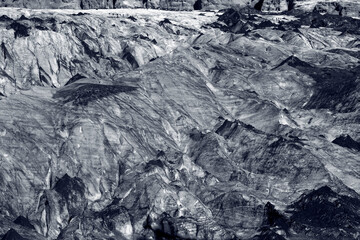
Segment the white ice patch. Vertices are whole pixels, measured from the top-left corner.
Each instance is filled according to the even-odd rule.
[[[167,120],[162,119],[162,123],[163,127],[168,135],[178,143],[180,143],[180,136]]]
[[[218,92],[218,91],[210,82],[206,82],[207,87],[214,93]]]
[[[127,239],[132,239],[133,232],[133,228],[130,222],[126,223],[126,224],[121,226],[119,230],[120,230],[120,231],[126,238]]]
[[[46,215],[46,210],[45,208],[42,212],[41,216],[41,220],[42,224],[41,223],[42,227],[42,231],[44,234],[45,235],[46,235],[48,230],[47,227],[47,223],[46,218],[47,220]]]
[[[0,135],[1,137],[5,136],[7,132],[6,129],[0,129]]]
[[[46,182],[47,189],[50,189],[51,187],[50,181],[51,183],[52,170],[50,166],[47,174],[45,184]]]
[[[108,124],[104,124],[104,133],[106,137],[109,141],[109,142],[114,143],[118,143],[118,144],[120,143],[119,140],[118,134],[116,130],[116,127],[112,126]]]
[[[63,138],[68,138],[69,137],[69,133],[67,129],[62,130],[64,131],[59,131],[59,135]]]
[[[88,198],[89,200],[94,202],[95,201],[100,199],[102,195],[99,189],[100,179],[101,178],[97,178],[96,181],[96,187],[93,183],[89,184],[88,189],[89,193]]]
[[[271,101],[275,104],[275,106],[280,109],[281,109],[285,108],[285,106],[279,102],[274,100]]]
[[[358,193],[360,193],[360,179],[351,175],[350,173],[346,172],[345,172],[341,170],[329,163],[327,163],[326,165],[325,163],[325,168],[334,175],[338,178],[346,185],[350,188],[354,190]]]
[[[296,126],[286,115],[282,114],[280,114],[279,123],[282,125],[286,125],[292,127],[292,128],[296,128]]]
[[[287,120],[282,113],[280,116],[279,123],[283,125],[289,125]]]

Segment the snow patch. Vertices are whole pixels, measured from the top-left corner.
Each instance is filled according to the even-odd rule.
[[[125,223],[127,224],[122,225],[119,229],[120,232],[128,239],[132,239],[133,232],[133,228],[130,222]]]
[[[217,93],[218,91],[210,82],[206,82],[206,85],[212,92]]]
[[[87,198],[91,201],[93,201],[93,202],[100,199],[102,195],[99,189],[100,179],[101,178],[97,178],[95,181],[96,183],[95,185],[91,183],[89,184],[88,189],[89,194]]]

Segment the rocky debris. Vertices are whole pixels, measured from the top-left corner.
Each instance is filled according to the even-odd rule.
[[[77,81],[78,80],[86,78],[86,77],[80,74],[76,74],[67,81],[64,86],[68,85]]]
[[[75,215],[80,215],[85,208],[86,203],[85,198],[85,186],[82,180],[76,177],[72,178],[69,175],[65,174],[62,178],[57,181],[54,187],[54,190],[60,194],[65,200],[67,204],[68,210],[70,215],[74,216]]]
[[[250,239],[253,240],[283,240],[287,239],[285,238],[273,231],[269,229],[265,228],[263,229],[262,229],[260,234],[257,235]]]
[[[6,18],[1,24],[5,24],[7,34],[2,34],[1,43],[1,63],[3,75],[13,80],[11,88],[28,89],[33,85],[58,87],[65,84],[64,79],[74,81],[77,75],[84,74],[83,67],[88,64],[95,68],[93,72],[87,73],[87,77],[104,78],[111,78],[116,76],[115,71],[136,68],[163,54],[170,49],[165,45],[173,41],[169,39],[160,39],[159,31],[153,31],[152,29],[144,30],[137,40],[132,42],[132,35],[139,36],[131,32],[129,28],[136,27],[136,23],[127,22],[114,24],[109,19],[106,23],[111,31],[96,32],[96,28],[89,28],[85,22],[90,20],[75,21],[79,16],[67,16],[68,20],[51,17],[32,17],[28,18],[22,15],[18,20]],[[32,59],[26,64],[21,64],[12,60],[19,59]],[[28,39],[39,44],[33,46],[27,44]],[[16,39],[20,39],[15,48],[12,44]],[[142,45],[142,42],[149,40],[148,36],[152,36],[151,40]],[[103,66],[108,66],[109,71],[102,70]],[[124,35],[127,30],[130,36]],[[96,19],[91,25],[96,25]],[[102,21],[97,18],[98,24]],[[6,91],[1,94],[6,95]]]
[[[262,11],[269,12],[269,11],[276,12],[292,10],[294,4],[293,2],[295,1],[283,0],[261,0],[256,4],[255,8]]]
[[[349,17],[344,17],[333,15],[327,14],[323,15],[316,13],[309,13],[304,15],[305,16],[301,18],[303,22],[303,23],[308,24],[312,28],[326,27],[334,29],[334,30],[342,32],[342,33],[347,32],[351,34],[359,34],[359,32],[360,20]]]
[[[47,9],[107,9],[130,8],[146,8],[187,11],[192,10],[217,10],[237,6],[245,7],[247,6],[259,11],[268,12],[283,12],[295,10],[309,11],[313,11],[351,17],[359,17],[359,11],[360,7],[357,2],[335,0],[331,1],[297,0],[237,0],[236,2],[219,0],[188,0],[184,1],[172,0],[105,0],[52,0],[48,1],[44,0],[24,0],[20,1],[16,0],[4,0],[0,2],[0,7],[18,7],[22,8]]]
[[[76,84],[77,86],[72,85],[71,87],[61,89],[55,93],[53,97],[56,99],[62,99],[62,102],[65,103],[72,102],[74,106],[81,105],[87,105],[89,102],[101,99],[108,96],[115,95],[122,92],[131,92],[136,90],[136,87],[129,86],[115,85],[109,85],[93,84],[90,83],[86,84]]]
[[[267,202],[264,208],[264,220],[262,224],[265,226],[274,227],[276,227],[283,231],[288,235],[289,235],[290,226],[288,219],[284,216],[277,210],[276,210],[274,205],[273,205],[269,202]]]
[[[21,216],[17,217],[14,221],[14,223],[30,229],[35,229],[33,225],[32,225],[28,219],[29,218],[22,217],[24,216]]]
[[[315,6],[313,11],[315,12],[332,14],[335,15],[346,16],[351,17],[355,17],[359,18],[360,17],[360,13],[359,8],[360,10],[360,4],[357,2],[346,2],[334,1],[330,1],[328,2],[318,2]]]
[[[279,212],[269,201],[264,208],[264,220],[261,227],[257,230],[260,232],[251,239],[301,239],[305,237],[309,237],[319,239],[334,239],[338,238],[345,239],[353,239],[352,234],[357,232],[359,217],[359,199],[347,196],[340,195],[327,186],[324,186],[320,188],[304,194],[297,200],[288,206],[285,214],[291,216],[287,217],[281,212]],[[340,225],[347,227],[348,231],[338,231],[336,227]]]
[[[330,142],[338,136],[357,136],[360,132],[358,108],[359,72],[357,19],[317,13],[263,13],[251,8],[209,12],[175,12],[133,9],[79,11],[37,11],[6,9],[0,23],[0,90],[3,95],[0,106],[0,185],[3,190],[0,194],[0,234],[4,235],[12,228],[25,239],[295,239],[355,239],[359,232],[359,151],[347,149],[357,140],[340,139],[345,149]],[[7,27],[15,22],[27,27],[29,36],[15,35],[15,30]]]
[[[345,135],[342,135],[333,140],[332,143],[334,143],[340,146],[355,150],[360,151],[360,143],[351,138],[349,135],[343,136]]]
[[[331,188],[324,186],[301,197],[301,199],[289,206],[292,212],[292,216],[291,219],[293,228],[297,231],[306,233],[306,235],[320,239],[328,238],[333,239],[339,238],[346,239],[352,239],[355,232],[357,232],[360,225],[359,219],[360,199],[341,195],[334,192]],[[347,231],[338,231],[337,227],[341,225],[345,227]]]
[[[356,80],[359,73],[359,68],[357,67],[353,69],[345,69],[347,70],[332,68],[325,68],[313,67],[306,63],[295,57],[292,56],[282,62],[278,67],[280,67],[286,64],[291,67],[293,67],[310,76],[316,81],[316,91],[305,107],[310,109],[317,108],[322,108],[344,112],[356,111],[356,107],[354,108],[348,106],[356,106],[356,103],[352,100],[358,101],[356,91],[357,87]]]
[[[11,23],[8,27],[8,29],[12,29],[14,30],[14,34],[15,38],[20,37],[28,37],[29,35],[29,30],[30,28],[22,24],[17,22],[15,22]]]
[[[39,9],[37,8],[48,9],[54,8],[57,9],[113,9],[126,7],[127,8],[131,7],[136,8],[142,7],[145,8],[158,8],[169,9],[194,10],[192,1],[181,2],[175,1],[147,1],[133,0],[129,1],[117,0],[108,0],[104,1],[100,0],[61,0],[57,1],[55,0],[47,1],[43,0],[31,1],[27,0],[23,1],[9,0],[5,0],[0,3],[0,7],[13,7],[32,8]]]
[[[4,240],[27,240],[27,238],[22,237],[17,231],[11,228],[1,239]]]
[[[290,20],[284,21],[281,20],[282,16],[281,14],[274,14],[275,20],[277,16],[279,21],[270,21],[265,17],[269,14],[251,11],[246,12],[246,10],[232,8],[226,10],[219,18],[218,20],[226,24],[226,27],[220,25],[222,30],[229,31],[236,33],[244,33],[244,31],[239,31],[240,27],[236,26],[246,24],[251,26],[251,30],[269,28],[278,29],[283,31],[288,30],[295,30],[304,26],[308,26],[311,28],[315,28],[324,27],[333,29],[336,31],[344,32],[352,34],[359,34],[360,20],[349,17],[345,17],[328,14],[321,14],[315,11],[310,13],[293,11],[288,13],[288,16],[294,16],[294,18]]]

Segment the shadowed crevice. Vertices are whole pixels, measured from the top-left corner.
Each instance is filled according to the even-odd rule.
[[[194,6],[194,10],[201,10],[202,8],[202,0],[198,0],[194,3],[193,8]]]
[[[265,0],[260,0],[259,2],[254,5],[254,9],[259,10],[257,11],[261,11],[264,1]]]

